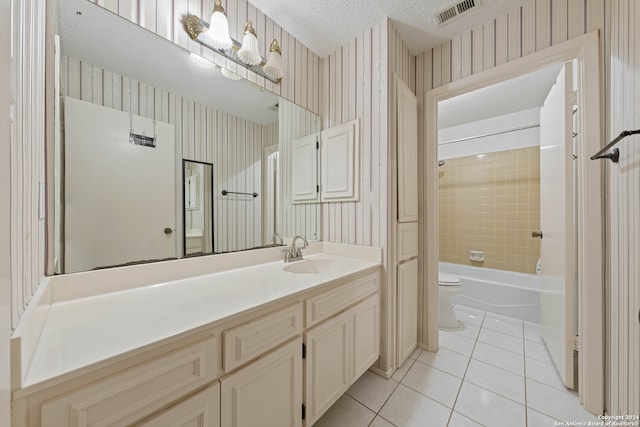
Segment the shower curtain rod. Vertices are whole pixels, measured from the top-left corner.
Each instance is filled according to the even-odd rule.
[[[447,141],[439,143],[438,145],[442,145],[460,142],[491,136],[503,134],[512,132],[517,131],[541,127],[538,123],[537,125],[532,125],[515,128],[496,132],[479,135],[468,137]]]

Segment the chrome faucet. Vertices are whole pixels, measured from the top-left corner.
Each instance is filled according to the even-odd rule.
[[[308,243],[306,238],[302,235],[296,235],[293,239],[290,247],[288,251],[286,252],[284,261],[289,262],[302,260],[303,258],[301,250],[308,247]],[[298,239],[302,239],[304,244],[303,248],[297,248],[296,243]]]
[[[271,241],[272,239],[273,244],[278,244],[283,245],[283,238],[281,234],[277,232],[276,231],[273,235]]]

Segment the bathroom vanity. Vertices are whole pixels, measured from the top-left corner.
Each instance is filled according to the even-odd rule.
[[[37,302],[28,311],[11,341],[16,370],[13,374],[14,426],[86,426],[91,425],[198,426],[310,426],[379,358],[380,332],[380,249],[323,243],[311,244],[302,261],[283,263],[280,248],[257,250],[252,258],[267,262],[248,266],[246,253],[163,263],[165,270],[189,262],[195,271],[212,270],[205,274],[168,281],[142,284],[120,283],[109,292],[106,281],[144,274],[145,265],[111,270],[108,277],[91,272],[52,278],[39,293]],[[91,292],[78,284],[93,275],[99,281]]]

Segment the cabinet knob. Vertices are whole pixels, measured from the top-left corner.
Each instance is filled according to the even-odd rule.
[[[164,234],[169,235],[171,235],[173,231],[172,228],[168,227],[164,228]]]

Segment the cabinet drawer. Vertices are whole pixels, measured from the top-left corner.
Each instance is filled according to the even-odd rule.
[[[138,427],[186,427],[190,426],[209,427],[220,427],[220,383],[216,381],[213,385],[175,405],[163,412],[142,423],[136,425]]]
[[[215,337],[211,337],[149,362],[124,371],[46,402],[42,406],[42,426],[65,426],[76,427],[93,425],[98,426],[111,426],[129,424],[145,417],[182,396],[214,380],[217,374],[216,347]]]
[[[327,318],[345,309],[379,290],[379,273],[375,273],[353,282],[306,300],[306,328],[310,327]]]
[[[303,327],[302,304],[299,303],[244,324],[223,332],[224,368],[227,372],[262,354],[302,333]]]

